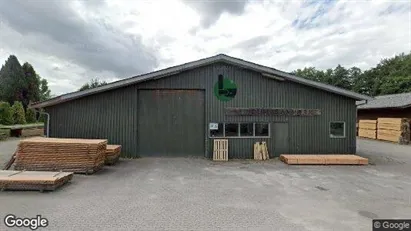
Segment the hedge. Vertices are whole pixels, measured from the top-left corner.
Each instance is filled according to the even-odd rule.
[[[0,102],[0,124],[7,125],[11,125],[14,123],[12,111],[10,104],[7,102]]]

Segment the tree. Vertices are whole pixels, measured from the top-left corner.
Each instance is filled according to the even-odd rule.
[[[105,81],[102,81],[96,78],[97,79],[93,79],[88,83],[85,84],[78,90],[81,91],[94,88],[101,86],[103,86],[107,84]]]
[[[39,82],[39,101],[42,101],[47,100],[51,98],[51,92],[48,87],[48,82],[47,80],[42,78],[38,75],[37,74],[37,79]]]
[[[22,68],[16,56],[10,55],[0,70],[0,100],[8,102],[11,104],[15,101],[23,101],[26,96],[27,98],[27,91],[28,85]]]
[[[38,79],[38,76],[35,71],[32,65],[27,62],[25,62],[22,67],[24,72],[27,84],[27,94],[23,101],[23,107],[24,105],[25,109],[30,102],[35,102],[40,100],[40,79]]]
[[[0,124],[5,125],[11,125],[14,123],[12,113],[11,107],[9,103],[7,102],[0,102]]]
[[[22,103],[16,100],[11,108],[14,124],[26,124],[26,121],[24,108]]]
[[[35,123],[36,121],[36,111],[35,113],[34,109],[28,108],[26,111],[26,122],[29,123]]]

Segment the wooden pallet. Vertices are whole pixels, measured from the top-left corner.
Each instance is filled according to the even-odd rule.
[[[292,165],[368,165],[368,159],[355,155],[344,155],[346,154],[340,155],[336,154],[322,155],[317,155],[297,154],[280,154],[280,160],[287,164]]]
[[[30,171],[9,171],[0,170],[0,190],[31,190],[48,191],[52,191],[60,187],[71,180],[73,176],[73,172],[52,172]]]
[[[228,140],[226,139],[214,139],[214,143],[213,158],[214,161],[228,161]]]

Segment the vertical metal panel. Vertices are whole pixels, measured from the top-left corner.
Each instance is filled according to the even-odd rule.
[[[137,128],[138,103],[137,89],[203,89],[205,94],[205,122],[203,126],[205,137],[206,157],[212,157],[212,140],[208,138],[208,122],[268,122],[272,124],[276,122],[287,122],[289,130],[289,153],[355,153],[355,134],[356,112],[355,100],[317,89],[288,81],[279,81],[267,78],[258,73],[223,63],[217,63],[212,65],[206,66],[180,73],[174,76],[146,82],[131,86],[83,98],[51,107],[47,109],[51,116],[51,135],[58,136],[109,138],[110,142],[122,144],[127,156],[133,157],[138,155]],[[225,116],[224,107],[257,107],[312,108],[321,109],[321,116],[309,117],[260,116]],[[269,150],[275,150],[273,139],[229,139],[229,158],[252,158],[253,143],[259,141],[267,141]],[[232,100],[227,102],[221,102],[214,96],[213,89],[215,83],[217,83],[219,74],[234,81],[238,88],[236,97]],[[347,134],[344,139],[333,139],[329,137],[329,125],[330,121],[345,121]]]
[[[204,96],[203,91],[199,90],[139,90],[139,120],[138,147],[140,156],[204,156],[204,140],[205,132],[203,128],[204,123]]]

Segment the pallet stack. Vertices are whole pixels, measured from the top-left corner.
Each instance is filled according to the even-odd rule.
[[[401,144],[408,144],[410,141],[410,120],[405,118],[378,118],[378,124],[377,139],[382,140],[395,142]]]
[[[214,143],[213,158],[214,161],[228,161],[228,140],[226,139],[214,139]]]
[[[55,138],[35,137],[20,141],[16,153],[15,166],[15,170],[42,171],[65,171],[69,172],[90,174],[95,172],[104,166],[107,140],[89,139],[67,139]]]
[[[377,137],[377,120],[360,120],[359,123],[359,127],[358,136],[361,137],[373,139],[376,139]]]
[[[71,180],[74,174],[70,172],[52,172],[30,171],[6,171],[0,170],[0,190],[32,190],[47,191],[54,190],[60,187]]]
[[[107,145],[106,151],[105,164],[108,165],[113,165],[119,160],[121,151],[121,145]]]
[[[254,159],[257,160],[267,160],[269,159],[269,155],[267,146],[266,142],[256,142],[254,145]]]

